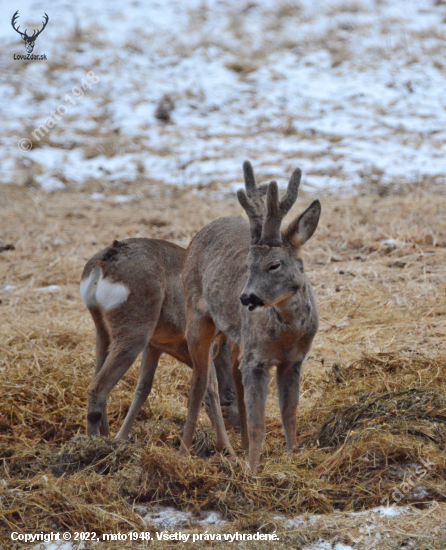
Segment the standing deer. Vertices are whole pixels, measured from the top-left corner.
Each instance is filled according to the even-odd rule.
[[[315,300],[310,282],[304,272],[303,263],[299,255],[301,246],[313,235],[319,220],[321,208],[319,200],[314,201],[306,211],[293,221],[282,234],[280,229],[282,221],[296,200],[301,177],[299,168],[293,172],[284,197],[279,202],[277,182],[272,181],[267,188],[266,208],[262,199],[263,191],[257,186],[251,164],[246,161],[243,166],[246,191],[238,190],[238,199],[248,216],[249,223],[241,217],[222,217],[209,224],[196,235],[189,246],[183,269],[183,280],[186,302],[186,337],[193,364],[193,373],[187,418],[180,453],[183,457],[188,453],[196,426],[200,404],[205,391],[209,369],[208,354],[216,330],[224,333],[238,350],[233,356],[233,370],[241,372],[244,392],[244,404],[240,392],[236,391],[241,422],[246,408],[249,446],[249,465],[254,472],[258,465],[265,433],[265,410],[270,367],[276,366],[279,403],[288,451],[292,450],[296,442],[296,411],[299,397],[301,365],[310,348],[318,327],[318,318]]]
[[[88,390],[88,431],[90,435],[110,435],[106,411],[106,404],[109,393],[133,363],[139,354],[143,352],[135,395],[124,422],[115,438],[126,439],[138,413],[150,393],[154,376],[161,355],[164,351],[192,368],[192,364],[185,337],[185,309],[181,272],[186,250],[170,242],[154,239],[134,238],[114,243],[92,257],[85,266],[80,285],[81,298],[91,313],[96,329],[96,372]],[[230,369],[230,350],[225,338],[220,334],[214,346],[214,362],[218,371],[218,384],[212,366],[210,383],[206,397],[207,411],[216,430],[218,451],[224,448],[232,450],[221,417],[219,392],[227,422],[232,428],[239,424]]]

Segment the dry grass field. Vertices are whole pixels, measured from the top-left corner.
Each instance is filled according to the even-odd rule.
[[[446,206],[445,181],[446,0],[171,0],[121,3],[116,0],[62,0],[44,6],[39,0],[21,0],[0,22],[1,67],[0,206],[0,549],[56,550],[56,546],[13,543],[10,532],[94,531],[98,534],[135,531],[203,533],[278,533],[277,542],[237,542],[241,548],[292,548],[298,550],[444,550],[446,546]],[[242,185],[242,160],[250,158],[260,181],[277,179],[282,187],[296,165],[304,172],[301,195],[288,220],[319,197],[323,210],[319,227],[303,252],[305,267],[315,287],[321,326],[304,366],[298,418],[298,447],[288,456],[279,419],[275,381],[272,375],[267,408],[267,436],[258,475],[250,475],[237,433],[229,434],[238,457],[234,459],[215,454],[211,427],[203,411],[192,458],[179,460],[177,453],[185,419],[190,370],[163,355],[152,392],[125,445],[106,438],[86,439],[86,392],[94,371],[94,327],[77,288],[85,261],[115,239],[152,236],[187,246],[196,231],[221,215],[243,214],[233,191]],[[136,364],[110,394],[109,413],[112,435],[118,431],[131,402],[139,371]],[[48,57],[40,62],[17,60],[25,45],[9,22],[18,8],[21,29],[40,28],[46,10],[50,19],[34,51]],[[174,541],[67,544],[59,549],[177,547]],[[154,518],[159,506],[191,513],[183,523],[167,527]],[[225,524],[205,523],[206,512],[217,512]],[[217,543],[205,540],[194,543],[201,549]]]
[[[94,335],[92,322],[79,297],[78,285],[84,264],[91,255],[116,239],[131,237],[164,238],[185,246],[200,228],[218,216],[242,213],[235,196],[163,185],[143,178],[130,185],[129,192],[135,200],[121,204],[105,201],[92,201],[92,189],[46,193],[32,187],[0,187],[0,377],[0,544],[11,549],[10,531],[36,532],[41,530],[115,532],[154,530],[156,526],[143,523],[138,504],[168,505],[194,513],[190,525],[180,526],[183,532],[205,531],[195,523],[204,510],[218,511],[228,522],[223,526],[209,526],[208,532],[278,532],[279,542],[238,543],[241,548],[306,548],[322,539],[332,548],[435,549],[446,548],[446,194],[428,179],[415,186],[361,186],[352,191],[318,192],[324,210],[318,230],[305,248],[304,262],[315,289],[321,322],[310,356],[305,362],[298,418],[298,448],[287,456],[279,418],[274,377],[271,382],[267,412],[267,437],[259,473],[253,478],[247,469],[237,433],[229,434],[238,456],[232,459],[213,453],[213,432],[203,412],[193,458],[179,460],[177,450],[185,419],[190,369],[163,355],[152,392],[133,429],[129,443],[119,444],[108,438],[89,440],[85,437],[86,391],[94,369]],[[112,434],[116,433],[132,400],[138,366],[132,368],[111,394],[109,410]],[[346,514],[389,503],[396,505],[395,490],[400,488],[398,502],[405,507],[399,516]],[[304,209],[316,195],[305,190],[304,179],[303,190],[290,216]],[[293,526],[278,517],[306,514],[301,523]],[[424,461],[430,465],[422,476],[416,470]],[[174,547],[176,542],[155,543],[161,548]],[[409,475],[416,483],[402,488]],[[197,547],[213,546],[203,541]]]

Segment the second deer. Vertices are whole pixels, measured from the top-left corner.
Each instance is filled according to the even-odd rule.
[[[226,335],[239,352],[233,354],[233,369],[241,372],[244,391],[244,403],[241,394],[237,393],[239,411],[242,419],[246,407],[248,431],[250,468],[255,471],[258,465],[265,433],[265,411],[270,368],[276,366],[279,403],[288,451],[296,444],[296,411],[299,397],[301,365],[310,348],[318,327],[318,317],[314,295],[299,254],[302,246],[313,234],[317,227],[321,210],[320,202],[316,200],[281,233],[281,222],[297,199],[301,173],[297,168],[293,173],[283,199],[279,200],[277,182],[271,182],[267,189],[266,207],[262,198],[263,190],[257,186],[250,162],[244,162],[245,191],[238,191],[238,199],[248,216],[249,223],[241,217],[223,217],[209,224],[196,235],[189,246],[183,269],[187,321],[186,336],[193,363],[193,373],[188,412],[180,454],[185,455],[190,447],[196,426],[200,404],[205,392],[209,366],[208,361],[209,349],[217,330]]]
[[[181,280],[181,270],[185,256],[185,250],[175,244],[156,239],[134,238],[114,243],[91,258],[85,266],[80,285],[80,290],[83,301],[89,310],[96,327],[96,372],[88,391],[88,431],[90,435],[110,435],[105,405],[110,392],[142,351],[142,357],[138,382],[133,401],[123,424],[116,437],[123,440],[127,437],[138,413],[149,394],[160,356],[164,351],[192,368],[192,364],[185,336],[186,321],[183,290]],[[207,410],[216,430],[218,450],[226,448],[232,451],[221,417],[220,399],[228,425],[237,427],[238,417],[230,367],[230,349],[226,340],[221,334],[214,344],[213,355],[217,373],[218,383],[212,366],[209,388],[205,399]]]

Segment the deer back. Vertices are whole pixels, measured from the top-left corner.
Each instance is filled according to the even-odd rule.
[[[160,240],[139,238],[116,241],[110,246],[93,256],[85,266],[81,282],[81,296],[88,309],[99,308],[112,324],[130,324],[136,327],[145,320],[156,303],[163,302],[157,328],[153,337],[167,341],[177,338],[184,341],[185,326],[184,295],[181,280],[181,270],[185,255],[185,250],[175,244]]]

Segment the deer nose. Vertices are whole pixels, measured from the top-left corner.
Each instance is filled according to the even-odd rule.
[[[252,293],[248,296],[247,294],[243,294],[240,296],[240,300],[243,306],[248,306],[249,310],[253,309],[258,306],[262,307],[264,306],[264,302],[258,297],[254,294]]]
[[[247,294],[243,294],[240,296],[240,300],[243,306],[248,306],[250,302],[249,296]]]

